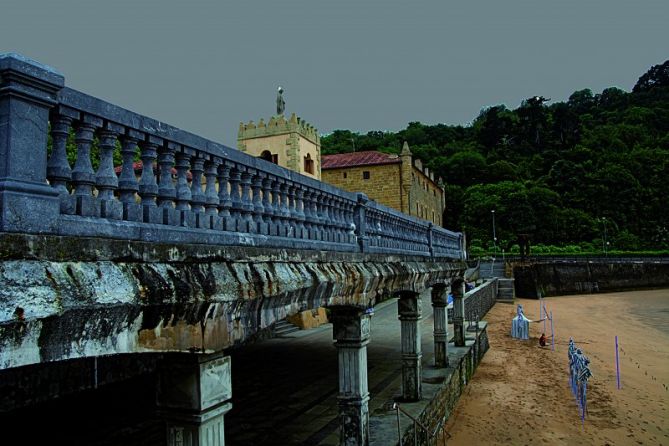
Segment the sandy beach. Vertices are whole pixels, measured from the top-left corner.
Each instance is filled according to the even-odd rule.
[[[490,348],[447,424],[451,445],[669,445],[669,290],[649,290],[632,292],[545,298],[545,306],[554,313],[555,349],[539,347],[538,340],[544,328],[543,322],[530,323],[530,341],[521,341],[510,338],[511,319],[515,316],[515,305],[498,304],[487,314]],[[577,405],[568,385],[567,345],[570,336],[590,359],[593,376],[588,383],[588,416],[582,425]],[[526,317],[532,320],[539,320],[539,304],[537,300],[516,299],[516,303],[524,305]],[[617,390],[614,335],[619,336],[621,379],[622,389]],[[550,337],[550,327],[548,323],[546,335]]]

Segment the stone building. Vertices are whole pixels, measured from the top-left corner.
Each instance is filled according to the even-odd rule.
[[[363,192],[371,199],[400,211],[434,223],[441,227],[445,202],[443,186],[440,178],[435,181],[434,173],[423,167],[421,160],[414,159],[406,141],[400,155],[387,154],[375,151],[368,151],[322,156],[321,177],[322,181],[352,192]]]
[[[299,118],[293,113],[287,121],[282,114],[271,117],[267,123],[261,118],[257,125],[252,120],[248,124],[240,123],[238,135],[238,149],[253,156],[265,159],[279,165],[313,178],[321,179],[320,137],[316,128]]]

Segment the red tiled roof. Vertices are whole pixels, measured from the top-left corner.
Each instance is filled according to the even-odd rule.
[[[330,169],[346,167],[369,165],[398,164],[402,162],[398,155],[393,155],[375,151],[364,151],[362,152],[358,152],[329,155],[323,155],[322,160],[321,169]]]

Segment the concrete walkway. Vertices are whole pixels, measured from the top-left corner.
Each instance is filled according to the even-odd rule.
[[[315,329],[294,333],[284,338],[273,339],[232,351],[233,410],[226,415],[226,445],[308,445],[337,446],[339,442],[339,426],[337,402],[337,352],[333,345],[332,328],[329,324]],[[368,348],[368,365],[370,397],[370,416],[387,412],[386,406],[401,394],[400,324],[397,312],[397,298],[376,306],[372,322],[372,338]],[[423,318],[421,322],[422,333],[423,367],[427,374],[433,367],[432,311],[429,292],[422,294]]]

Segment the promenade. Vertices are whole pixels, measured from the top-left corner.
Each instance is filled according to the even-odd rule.
[[[233,409],[226,417],[226,444],[234,446],[249,445],[311,445],[334,446],[339,444],[339,426],[337,406],[337,352],[332,343],[332,326],[328,324],[319,328],[293,333],[283,338],[272,339],[231,352],[233,381]],[[368,365],[370,398],[370,417],[377,413],[386,413],[385,405],[401,394],[401,367],[399,322],[397,312],[397,299],[391,299],[378,306],[372,319],[371,341],[368,346]],[[429,293],[422,295],[423,318],[420,322],[423,354],[422,365],[427,374],[433,367],[432,310]],[[448,328],[452,334],[452,325]]]

